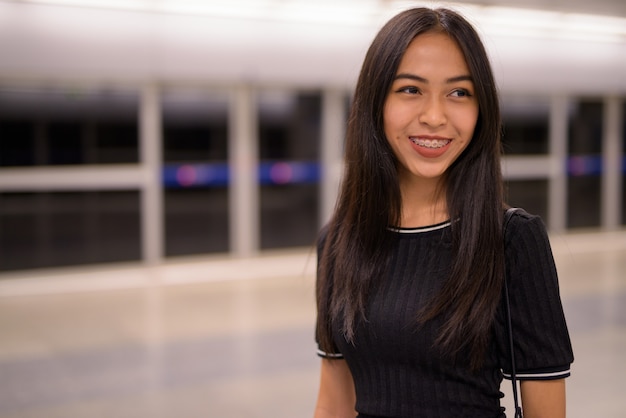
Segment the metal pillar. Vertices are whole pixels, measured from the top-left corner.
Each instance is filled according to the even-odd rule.
[[[620,226],[621,218],[622,169],[623,147],[621,142],[622,134],[622,123],[623,119],[621,101],[618,97],[605,98],[604,104],[603,121],[603,166],[602,189],[602,214],[601,222],[603,229],[610,230],[616,229]]]
[[[550,145],[551,173],[549,181],[548,211],[549,221],[549,229],[560,232],[565,230],[567,226],[567,165],[566,167],[567,157],[568,113],[568,98],[563,96],[556,96],[551,98],[550,109],[549,136]]]
[[[159,88],[154,85],[147,85],[141,90],[140,113],[140,163],[145,176],[141,190],[141,238],[142,256],[145,263],[155,264],[161,261],[164,253],[163,212],[163,190],[161,178],[162,166],[162,152],[160,94]]]
[[[253,91],[250,87],[241,85],[235,88],[231,95],[229,117],[229,158],[230,174],[229,205],[230,241],[231,253],[238,257],[247,257],[255,255],[259,250],[260,212],[260,207],[258,173],[258,121]]]
[[[343,147],[345,134],[346,112],[344,101],[345,99],[345,93],[340,90],[328,90],[323,93],[322,104],[322,127],[321,150],[321,173],[320,196],[320,220],[321,226],[327,223],[331,218],[337,198],[342,171],[342,163]]]

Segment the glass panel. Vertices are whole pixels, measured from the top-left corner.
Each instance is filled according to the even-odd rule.
[[[226,161],[228,142],[227,138],[228,110],[229,101],[227,93],[221,92],[199,91],[195,89],[171,89],[164,92],[162,100],[163,114],[163,158],[165,163],[194,162],[205,163],[209,161]]]
[[[165,191],[166,235],[166,256],[172,256],[219,252],[225,252],[229,251],[228,197],[226,188],[198,188],[196,189],[169,189]]]
[[[550,105],[548,97],[538,98],[534,97],[502,96],[501,107],[503,123],[503,146],[505,154],[547,154],[549,151],[549,125]]]
[[[568,228],[597,227],[600,225],[600,207],[599,203],[601,198],[601,178],[598,176],[580,176],[576,177],[570,177],[568,187],[569,198],[568,213]]]
[[[548,193],[549,187],[548,180],[512,180],[506,182],[506,187],[508,200],[508,204],[514,207],[519,207],[523,208],[528,212],[535,215],[539,215],[543,220],[546,225],[549,225],[548,212]]]
[[[139,191],[107,191],[105,192],[54,192],[0,193],[0,270],[11,270],[135,260],[140,258],[140,236]]]
[[[43,209],[38,195],[34,193],[0,193],[0,271],[29,268],[43,267],[43,239],[37,239],[45,233],[38,224],[43,223],[44,216],[39,214]]]
[[[228,179],[227,151],[228,147],[228,94],[218,91],[202,91],[187,89],[172,89],[164,92],[162,100],[163,120],[163,147],[164,171],[165,255],[172,256],[219,252],[227,252],[229,248]]]
[[[318,211],[317,184],[296,184],[290,185],[262,186],[262,233],[261,248],[278,248],[304,246],[311,246],[315,244],[315,238],[319,228],[317,221]]]
[[[85,162],[85,150],[83,147],[82,139],[81,124],[79,120],[69,121],[49,123],[47,127],[48,143],[48,163],[53,165],[60,164],[81,164]]]
[[[106,164],[111,163],[131,163],[138,162],[138,148],[137,144],[138,138],[138,133],[137,124],[130,120],[118,120],[94,125],[96,142],[97,153],[93,158],[96,163]]]
[[[313,245],[318,227],[319,153],[321,114],[321,95],[316,93],[273,91],[262,91],[258,97],[261,170],[261,190],[260,194],[261,214],[261,249]]]
[[[136,92],[108,89],[98,89],[16,87],[0,89],[0,166],[34,166],[65,164],[138,163],[138,96]]]
[[[36,160],[35,147],[35,125],[27,120],[18,118],[14,119],[5,117],[0,112],[0,166],[25,166],[34,165]]]
[[[568,182],[568,228],[587,227],[600,227],[601,207],[602,143],[603,131],[603,105],[601,100],[581,100],[574,108],[569,120],[568,143],[569,147],[568,170],[569,177]]]

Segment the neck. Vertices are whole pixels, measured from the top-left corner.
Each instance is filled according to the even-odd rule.
[[[405,181],[400,183],[400,187],[402,202],[401,227],[418,227],[432,225],[449,220],[445,190],[439,183],[438,179],[415,179],[412,181]]]

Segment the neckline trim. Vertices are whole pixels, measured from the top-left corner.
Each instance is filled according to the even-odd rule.
[[[400,227],[389,227],[388,229],[393,232],[404,234],[408,234],[429,232],[437,230],[443,229],[451,225],[451,221],[449,220],[434,225],[419,227],[408,228]]]

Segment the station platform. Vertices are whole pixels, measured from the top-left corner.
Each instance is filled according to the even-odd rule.
[[[96,418],[177,417],[263,418],[312,417],[318,382],[319,360],[315,354],[314,331],[315,312],[314,295],[315,252],[309,248],[267,253],[247,259],[219,257],[176,259],[157,266],[130,264],[0,274],[0,416],[4,418]],[[626,409],[622,378],[626,373],[626,231],[603,232],[583,231],[550,235],[560,279],[561,293],[576,357],[568,383],[568,418],[622,418]],[[505,380],[502,390],[506,395],[504,404],[510,412],[510,390]]]

